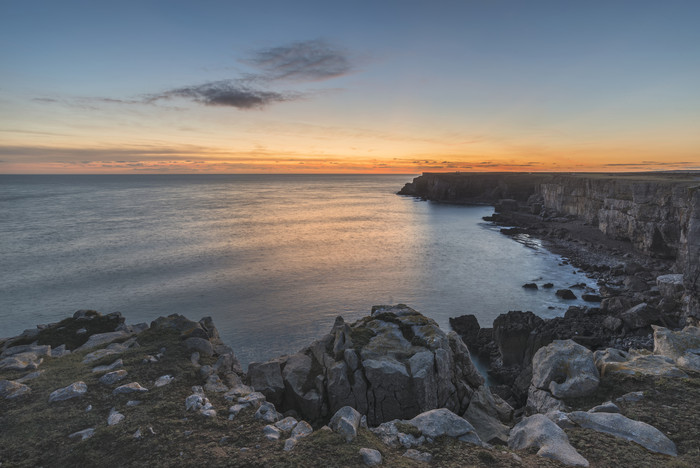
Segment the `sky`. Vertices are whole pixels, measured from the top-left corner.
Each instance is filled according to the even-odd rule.
[[[700,169],[700,2],[696,0],[613,0],[311,1],[69,1],[0,0],[0,173],[416,173],[426,171],[620,171]]]

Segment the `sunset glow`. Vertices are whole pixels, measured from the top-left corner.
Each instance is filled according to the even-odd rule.
[[[699,3],[690,1],[555,2],[551,1],[379,2],[301,2],[292,9],[288,2],[114,2],[5,2],[0,20],[0,173],[416,173],[426,171],[593,171],[700,170],[700,54]]]

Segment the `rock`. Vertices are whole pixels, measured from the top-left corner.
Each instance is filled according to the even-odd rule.
[[[63,401],[74,398],[81,397],[86,393],[88,388],[86,384],[81,381],[73,383],[66,387],[56,390],[49,395],[49,402]]]
[[[603,403],[592,408],[587,412],[591,413],[620,413],[620,409],[617,405],[610,401],[607,401]]]
[[[642,422],[632,420],[620,414],[612,413],[593,413],[578,411],[569,414],[569,418],[575,423],[582,427],[609,434],[619,438],[634,442],[653,452],[660,453],[673,456],[677,456],[677,450],[675,444],[660,431],[652,426]]]
[[[269,440],[274,441],[278,440],[281,438],[282,432],[276,427],[272,425],[266,425],[263,429],[263,433],[265,437]]]
[[[604,327],[612,332],[618,331],[622,326],[623,322],[620,318],[613,316],[606,316],[602,323]]]
[[[165,375],[158,377],[153,385],[157,388],[170,384],[174,379],[175,378],[170,375]]]
[[[265,397],[262,393],[258,392],[254,392],[242,397],[238,398],[238,404],[249,405],[255,408],[259,408],[264,401],[265,403]]]
[[[596,367],[591,351],[571,340],[556,340],[547,346],[538,350],[532,361],[533,370],[532,385],[538,389],[550,391],[555,398],[573,398],[587,395],[596,390],[599,384],[599,373]]]
[[[98,366],[94,367],[92,370],[93,373],[98,373],[112,371],[119,368],[123,367],[123,363],[122,359],[117,359],[112,363],[108,365]]]
[[[633,292],[638,292],[647,291],[649,288],[648,284],[640,278],[636,276],[629,276],[622,282],[627,290]]]
[[[644,397],[644,392],[642,391],[638,391],[634,392],[630,392],[625,394],[620,397],[617,398],[616,401],[621,402],[637,402],[643,399]]]
[[[285,432],[289,432],[295,427],[298,422],[295,418],[290,416],[291,417],[286,417],[276,422],[274,425],[282,431]]]
[[[569,289],[561,289],[556,291],[556,296],[562,299],[567,300],[572,300],[577,299],[576,295]]]
[[[418,415],[410,420],[404,422],[416,428],[424,436],[432,439],[444,435],[468,442],[478,445],[483,445],[473,426],[466,420],[453,413],[445,408],[439,408],[422,413]]]
[[[195,368],[199,368],[200,367],[199,360],[200,359],[200,355],[197,351],[193,352],[190,358],[190,360],[192,364]]]
[[[117,382],[121,380],[127,376],[127,371],[123,369],[114,371],[107,373],[100,377],[99,382],[105,385],[112,385]]]
[[[522,287],[525,289],[530,289],[537,290],[538,288],[537,284],[535,283],[527,283],[522,285]]]
[[[345,406],[337,411],[330,420],[329,427],[335,432],[340,434],[345,437],[346,442],[352,442],[356,437],[358,428],[360,424],[361,416],[359,412],[350,406]]]
[[[363,464],[370,466],[376,466],[382,464],[382,458],[381,454],[378,450],[367,448],[362,448],[358,451],[362,459]]]
[[[569,419],[568,414],[562,411],[558,410],[554,410],[546,413],[544,415],[558,426],[563,429],[567,429],[572,428],[577,426]]]
[[[602,301],[602,300],[601,296],[593,294],[582,294],[582,299],[587,302],[594,302],[598,303]]]
[[[429,463],[433,460],[432,454],[426,452],[422,452],[415,449],[407,449],[401,456],[420,462]]]
[[[248,374],[250,385],[258,391],[265,395],[268,400],[274,404],[281,405],[285,386],[281,371],[279,359],[261,363],[249,363]]]
[[[678,378],[684,378],[688,375],[676,366],[673,360],[665,356],[642,353],[632,350],[628,352],[612,348],[608,348],[604,350],[599,350],[594,353],[594,359],[601,376],[612,374],[634,375],[639,374]]]
[[[20,378],[15,380],[15,382],[20,383],[25,383],[25,382],[33,380],[41,376],[44,372],[43,370],[39,370],[39,371],[32,372],[28,374],[27,374]]]
[[[305,437],[311,434],[313,430],[311,426],[308,422],[304,421],[299,421],[295,426],[291,434],[291,438],[298,439]]]
[[[32,352],[25,352],[3,357],[0,361],[0,370],[16,370],[20,371],[37,369],[39,365],[43,362],[43,358]]]
[[[27,385],[20,383],[16,381],[0,380],[0,397],[6,399],[15,399],[27,395],[31,393],[31,389]]]
[[[653,307],[646,303],[642,303],[630,308],[621,314],[620,317],[625,325],[630,329],[636,329],[645,327],[653,323],[658,321],[660,316],[658,311]]]
[[[513,413],[513,408],[501,399],[498,403],[487,386],[483,384],[472,396],[469,406],[463,417],[471,423],[475,428],[476,432],[481,440],[488,443],[493,444],[499,443],[504,445],[507,444],[508,438],[509,427],[501,422],[502,419],[510,420]]]
[[[38,357],[46,357],[51,356],[51,346],[47,345],[42,345],[31,344],[27,345],[20,345],[6,348],[0,355],[3,358],[21,354],[29,353],[34,354]]]
[[[118,340],[124,340],[130,337],[132,334],[124,331],[114,331],[112,332],[100,333],[92,335],[88,338],[87,342],[74,350],[76,352],[84,351],[106,345]]]
[[[123,343],[113,343],[107,346],[106,348],[97,350],[87,354],[82,362],[85,364],[88,364],[99,360],[107,356],[111,355],[120,354],[126,350],[135,343],[135,339],[133,338]]]
[[[546,283],[541,286],[546,289],[550,289],[554,287],[553,283]]]
[[[51,350],[51,357],[56,358],[58,358],[71,354],[71,351],[67,349],[65,344],[63,344]]]
[[[133,382],[128,384],[122,385],[118,387],[113,390],[113,395],[124,394],[136,393],[147,392],[148,390],[140,385],[138,382]]]
[[[125,419],[125,416],[117,411],[116,410],[115,408],[112,408],[108,417],[107,423],[109,427],[117,424],[121,422]]]
[[[553,411],[564,411],[568,409],[562,401],[552,396],[552,394],[548,391],[539,389],[531,385],[528,391],[528,396],[526,406],[526,414],[546,413]]]
[[[80,438],[81,441],[85,440],[93,436],[96,429],[92,428],[88,428],[80,431],[75,432],[69,435],[68,437],[72,439],[75,438]]]
[[[656,279],[657,286],[661,295],[665,297],[674,298],[684,291],[684,279],[683,274],[668,274],[659,276]]]
[[[448,319],[452,329],[462,337],[466,345],[471,347],[471,343],[475,341],[480,328],[478,320],[476,316],[470,314]]]
[[[216,362],[213,366],[214,371],[222,375],[233,373],[241,374],[242,370],[241,366],[237,358],[233,352],[230,352],[220,355]]]
[[[126,402],[126,406],[128,407],[132,407],[137,406],[141,404],[141,401],[135,400],[130,400]]]
[[[216,393],[224,393],[229,391],[228,387],[221,381],[220,377],[216,374],[212,374],[207,378],[207,382],[204,387],[207,392]]]
[[[213,347],[211,343],[208,339],[197,337],[190,337],[183,342],[188,349],[192,349],[198,352],[203,356],[213,356],[214,352]]]
[[[273,404],[269,402],[263,402],[254,415],[255,419],[261,419],[266,422],[270,423],[274,423],[280,419],[279,415],[275,408]]]
[[[588,461],[579,454],[570,444],[565,432],[547,417],[541,414],[538,414],[525,418],[512,429],[509,438],[508,447],[513,450],[524,450],[532,447],[540,449],[536,453],[540,456],[553,459],[570,466],[589,466]]]
[[[688,326],[680,331],[674,331],[661,327],[654,327],[654,353],[665,356],[673,360],[678,365],[696,371],[700,372],[700,327]]]
[[[493,338],[497,345],[505,366],[516,364],[520,365],[526,357],[525,352],[531,332],[536,328],[541,325],[544,321],[531,312],[510,311],[506,314],[501,314],[493,321]]]

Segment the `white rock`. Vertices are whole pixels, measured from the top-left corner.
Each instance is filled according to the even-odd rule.
[[[269,440],[271,440],[275,441],[280,439],[282,434],[282,432],[276,427],[272,425],[266,425],[263,429],[264,436]]]
[[[368,466],[376,466],[382,464],[382,458],[381,454],[378,450],[367,448],[361,448],[359,451],[361,457],[364,464]]]
[[[160,377],[155,381],[154,385],[156,388],[164,386],[170,384],[174,379],[175,378],[170,375],[164,375]]]
[[[120,370],[109,372],[100,377],[99,382],[106,385],[111,385],[125,378],[128,374],[126,370],[120,368]]]
[[[126,404],[127,407],[132,407],[137,406],[141,404],[141,401],[135,400],[128,400]]]
[[[298,439],[294,438],[288,438],[285,442],[283,451],[289,451],[293,449],[296,445],[298,441]]]
[[[87,391],[87,386],[84,382],[80,381],[72,384],[66,387],[56,390],[50,394],[49,398],[49,402],[63,401],[74,398],[83,396]]]
[[[258,409],[254,415],[255,419],[261,419],[266,422],[273,423],[279,420],[279,415],[275,408],[273,404],[269,402],[264,402]]]
[[[35,370],[43,362],[43,358],[38,356],[36,353],[28,352],[13,355],[0,359],[0,370]]]
[[[84,440],[88,439],[94,435],[95,429],[93,428],[88,428],[71,434],[67,437],[71,438],[77,438],[79,437],[81,441]]]
[[[208,392],[215,393],[221,393],[228,392],[228,387],[221,381],[220,377],[216,374],[212,374],[207,378],[207,382],[203,388]]]
[[[340,434],[345,437],[346,441],[350,442],[356,438],[357,434],[357,430],[360,424],[361,416],[359,412],[350,406],[346,406],[341,408],[334,414],[329,423],[329,427],[335,432]]]
[[[254,392],[242,397],[238,398],[238,404],[248,404],[256,408],[260,407],[260,406],[266,399],[262,393],[258,392]]]
[[[314,431],[311,426],[308,422],[304,421],[299,421],[295,426],[291,433],[291,437],[296,439],[300,439],[309,435]]]
[[[19,398],[30,393],[31,393],[31,389],[26,385],[16,381],[0,380],[0,397],[6,399],[12,399]]]
[[[589,467],[588,461],[579,454],[570,444],[568,438],[562,429],[544,415],[536,414],[522,420],[511,430],[508,445],[511,450],[523,450],[534,447],[539,449],[537,453],[541,457],[551,458],[567,465]]]
[[[591,351],[571,340],[555,340],[547,346],[540,348],[535,354],[532,361],[533,370],[532,385],[541,390],[548,390],[556,399],[573,398],[587,395],[595,391],[599,384],[599,373],[594,360]],[[564,383],[558,383],[561,379]]]
[[[298,421],[294,418],[290,416],[276,422],[274,425],[278,428],[284,432],[289,432],[297,425]]]
[[[589,413],[598,413],[602,412],[607,413],[620,413],[620,409],[617,405],[610,401],[607,401],[588,410]]]
[[[91,335],[88,339],[88,341],[76,349],[75,348],[75,352],[85,351],[86,350],[91,349],[111,343],[117,340],[122,339],[128,338],[132,334],[122,331],[113,331],[115,332],[110,332],[95,334]]]
[[[107,422],[109,426],[115,425],[121,422],[125,419],[125,416],[117,411],[115,410],[117,409],[112,408],[108,417],[108,418]]]
[[[122,385],[118,387],[113,390],[113,395],[135,393],[147,392],[148,390],[140,385],[138,382],[133,382],[128,384]]]

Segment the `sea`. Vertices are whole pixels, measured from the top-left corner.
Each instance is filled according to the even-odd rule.
[[[93,309],[105,313],[121,311],[129,323],[149,322],[162,315],[181,314],[195,320],[211,315],[224,342],[232,347],[243,365],[300,350],[329,331],[338,315],[350,323],[368,314],[373,305],[405,303],[435,320],[443,330],[449,331],[449,318],[474,313],[482,326],[490,326],[497,315],[512,310],[528,310],[547,318],[563,315],[568,306],[582,303],[557,299],[554,290],[583,282],[595,288],[595,282],[532,239],[508,237],[483,217],[494,213],[491,206],[461,206],[422,201],[395,194],[412,175],[0,175],[0,336],[12,336],[39,324],[57,322],[80,309]],[[528,290],[522,284],[554,282],[554,289]]]

